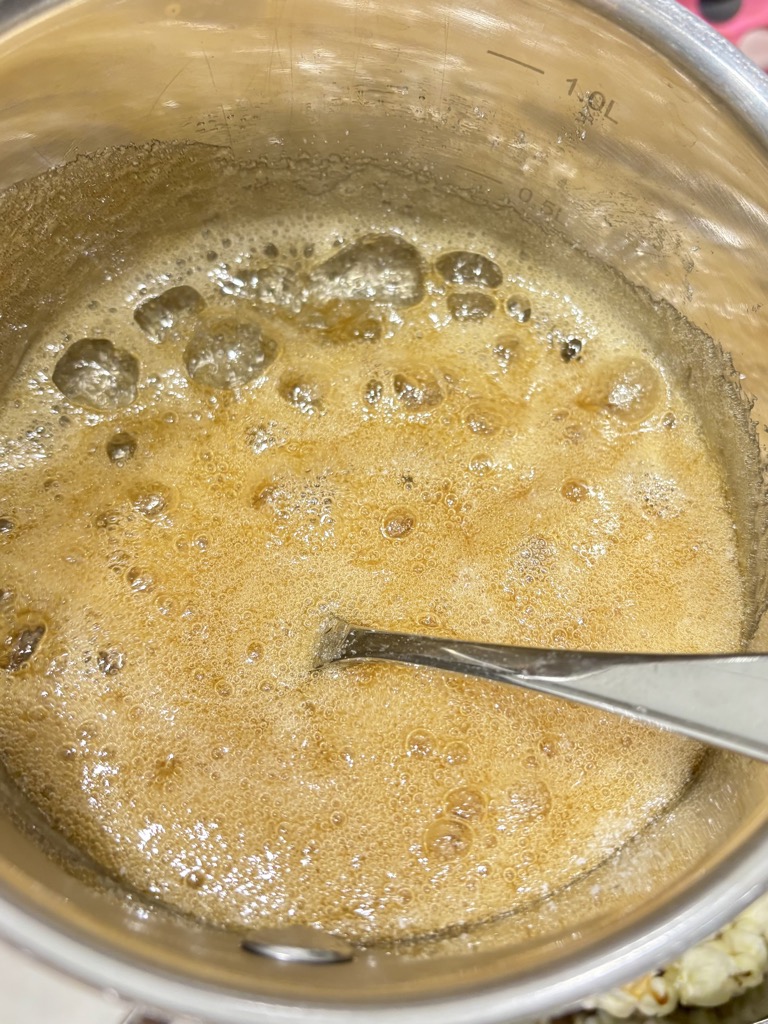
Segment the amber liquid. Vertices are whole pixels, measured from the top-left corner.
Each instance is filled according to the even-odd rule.
[[[467,224],[366,223],[363,214],[332,209],[307,220],[257,219],[173,241],[55,320],[14,379],[2,409],[0,748],[11,775],[62,830],[115,876],[189,914],[220,925],[305,922],[367,940],[415,935],[484,920],[553,893],[610,856],[682,792],[702,749],[693,743],[613,716],[505,687],[407,667],[360,665],[310,671],[321,622],[335,612],[357,623],[488,641],[595,649],[703,651],[736,647],[743,626],[741,587],[723,481],[689,397],[677,389],[646,337],[643,318],[584,282],[576,256],[565,271]],[[80,403],[71,345],[81,338],[107,339],[136,360],[136,380],[117,382],[103,408]],[[359,279],[360,239],[372,231],[391,240],[367,255]],[[388,267],[393,236],[416,248]],[[183,284],[189,291],[147,306],[148,300]],[[483,255],[484,262],[444,258],[456,250]]]

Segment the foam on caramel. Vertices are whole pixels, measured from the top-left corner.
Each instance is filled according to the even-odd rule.
[[[558,890],[611,855],[681,793],[701,753],[698,744],[612,716],[513,689],[409,667],[365,665],[310,671],[321,623],[334,613],[360,624],[527,645],[649,651],[729,650],[738,646],[743,624],[742,587],[722,476],[690,400],[669,377],[637,316],[580,275],[576,256],[570,272],[466,225],[379,224],[416,244],[423,264],[424,298],[408,306],[322,305],[320,330],[311,309],[277,311],[236,283],[238,268],[273,266],[305,278],[371,230],[360,213],[319,210],[289,220],[262,218],[175,239],[63,314],[31,352],[5,397],[2,413],[0,543],[5,666],[0,675],[0,749],[12,777],[64,832],[124,882],[209,922],[229,926],[298,921],[366,940],[421,934],[488,919]],[[247,318],[275,345],[263,375],[232,391],[189,380],[184,355],[200,315]],[[114,411],[92,411],[68,402],[51,382],[53,367],[72,341],[103,337],[136,356],[141,368],[136,401]],[[206,302],[157,341],[132,319],[137,304],[180,284],[193,287]],[[501,268],[503,283],[468,287],[441,277],[435,263],[454,250],[478,252]],[[18,636],[46,628],[27,659]]]

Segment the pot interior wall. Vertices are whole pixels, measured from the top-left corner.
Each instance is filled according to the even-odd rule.
[[[768,420],[768,278],[764,272],[768,235],[764,146],[710,89],[598,11],[602,5],[548,0],[486,1],[483,10],[439,3],[267,2],[198,0],[164,5],[148,0],[40,5],[36,19],[11,25],[0,42],[0,186],[13,186],[0,200],[0,275],[5,283],[0,330],[0,367],[7,380],[51,310],[102,280],[145,245],[144,227],[171,232],[211,214],[193,190],[170,203],[162,175],[215,178],[222,151],[254,162],[254,180],[264,182],[271,161],[295,161],[297,190],[339,189],[355,196],[371,166],[398,166],[402,188],[380,199],[404,208],[450,187],[515,231],[524,220],[549,233],[554,250],[577,245],[683,313],[729,352],[743,385],[756,399],[751,419],[758,425]],[[710,878],[736,869],[741,857],[767,839],[768,770],[733,756],[709,755],[682,801],[610,863],[555,898],[503,922],[396,950],[370,950],[342,969],[282,968],[241,952],[236,936],[195,925],[116,887],[50,833],[7,782],[0,791],[8,823],[0,830],[0,891],[9,902],[92,948],[195,987],[217,986],[265,1001],[343,1005],[436,998],[541,975],[627,938],[700,900]],[[764,604],[762,481],[741,440],[750,414],[731,417],[711,376],[732,373],[694,340],[689,351],[668,354],[677,373],[700,391],[713,445],[725,452],[755,627]],[[122,156],[97,168],[84,158],[59,172],[42,202],[24,180],[96,149],[155,141],[188,141],[157,174],[142,175]],[[698,936],[677,925],[669,930],[664,957]],[[254,201],[289,202],[266,183]]]

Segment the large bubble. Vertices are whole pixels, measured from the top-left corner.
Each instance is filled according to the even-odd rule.
[[[137,449],[137,442],[134,436],[129,433],[120,431],[113,435],[106,443],[106,452],[110,462],[116,465],[121,466],[128,462],[134,455]]]
[[[426,855],[439,861],[452,861],[464,856],[468,853],[472,845],[473,835],[471,827],[462,820],[441,818],[431,824],[425,831],[423,841],[423,850]]]
[[[53,382],[62,394],[73,404],[98,410],[112,410],[130,405],[136,398],[139,369],[138,360],[126,350],[118,349],[108,339],[83,339],[71,344],[57,362],[52,375]]]
[[[206,304],[201,295],[193,288],[186,285],[172,287],[159,295],[143,301],[134,311],[134,319],[137,324],[151,340],[159,342],[186,316],[202,312]]]
[[[453,790],[447,795],[445,803],[445,814],[450,817],[457,818],[470,822],[482,819],[486,813],[488,802],[487,796],[481,791],[475,787],[465,786]]]
[[[0,669],[12,672],[18,671],[31,659],[37,650],[46,632],[46,627],[43,622],[30,619],[19,623],[5,636],[0,644]]]
[[[655,413],[664,395],[663,385],[659,373],[647,361],[633,357],[620,357],[598,368],[593,381],[578,398],[579,404],[591,410],[607,412],[616,423],[632,428],[639,427]]]
[[[184,352],[184,359],[188,375],[194,382],[212,389],[232,389],[246,384],[261,376],[276,356],[276,344],[264,336],[259,326],[254,322],[232,314],[224,313],[201,319],[195,328]]]
[[[416,247],[397,235],[368,235],[342,249],[314,270],[311,276],[311,288],[320,301],[343,300],[348,301],[363,300],[398,307],[412,306],[420,302],[424,294],[423,269],[420,255]]]
[[[444,254],[436,262],[436,268],[445,281],[452,284],[469,285],[494,289],[500,286],[503,281],[503,274],[500,267],[489,258],[477,253],[462,251],[455,251]]]
[[[219,278],[219,286],[225,294],[240,296],[253,302],[260,312],[274,313],[299,314],[305,299],[305,283],[301,275],[290,267],[278,264],[259,267],[228,267],[226,273]]]

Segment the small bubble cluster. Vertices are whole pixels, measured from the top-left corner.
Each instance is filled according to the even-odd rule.
[[[532,310],[530,303],[525,299],[518,296],[512,296],[506,300],[505,308],[507,313],[516,323],[523,324],[528,323],[531,318]]]
[[[628,649],[729,649],[738,643],[743,612],[733,532],[719,468],[699,432],[696,411],[645,339],[654,309],[585,287],[587,263],[574,251],[559,270],[550,251],[511,243],[462,207],[438,221],[341,208],[338,196],[312,197],[291,217],[274,214],[248,189],[248,213],[221,217],[143,255],[95,295],[62,312],[12,384],[2,413],[0,529],[0,745],[10,774],[64,832],[128,885],[221,927],[299,922],[367,941],[429,933],[496,917],[567,885],[629,839],[681,792],[700,753],[696,744],[613,717],[525,692],[406,666],[362,664],[311,672],[320,626],[333,617],[410,632],[537,646]],[[718,617],[710,612],[710,594],[720,594]]]
[[[413,410],[427,410],[439,405],[443,399],[443,392],[435,376],[431,372],[416,371],[395,374],[393,378],[394,393],[397,399],[405,408]]]

